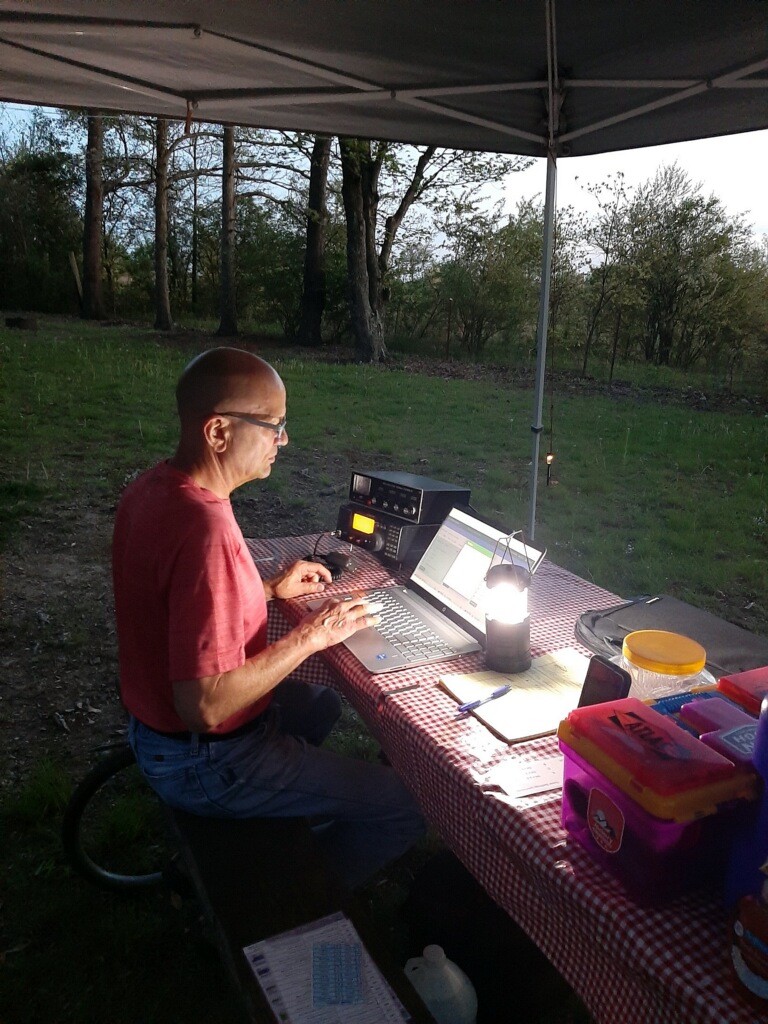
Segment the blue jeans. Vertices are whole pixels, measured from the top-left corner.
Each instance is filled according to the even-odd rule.
[[[375,871],[407,850],[425,831],[424,821],[415,801],[392,768],[344,757],[318,747],[340,715],[340,701],[333,689],[287,680],[276,688],[274,701],[251,731],[231,739],[201,741],[195,733],[187,740],[162,736],[131,717],[128,735],[139,766],[149,784],[166,804],[201,816],[242,818],[323,816],[332,820],[318,834],[330,867],[349,890],[366,882]]]

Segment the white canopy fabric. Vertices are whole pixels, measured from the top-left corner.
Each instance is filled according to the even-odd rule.
[[[593,154],[768,128],[768,0],[151,0],[0,0],[0,101],[130,112],[168,117],[547,157],[547,181],[528,539],[534,537],[557,157]]]

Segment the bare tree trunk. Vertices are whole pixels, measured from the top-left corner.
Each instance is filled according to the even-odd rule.
[[[168,266],[168,168],[169,162],[168,139],[168,123],[166,119],[158,118],[156,126],[155,214],[155,329],[172,331],[173,323],[170,305]]]
[[[197,313],[197,289],[198,267],[198,220],[199,216],[198,205],[197,151],[197,135],[194,134],[192,144],[193,166],[194,175],[192,183],[193,189],[192,234],[191,275],[191,304],[193,312]]]
[[[220,274],[220,324],[217,332],[218,336],[232,336],[238,334],[236,303],[236,282],[235,261],[236,237],[235,147],[233,127],[224,127],[223,141],[222,189],[221,269]]]
[[[609,377],[609,384],[612,384],[616,358],[620,336],[620,331],[622,316],[622,308],[620,304],[617,310],[615,322],[611,355]]]
[[[104,190],[103,175],[103,119],[101,114],[94,113],[88,115],[88,134],[85,163],[86,183],[83,249],[83,289],[81,314],[84,319],[100,320],[106,318],[102,285],[102,247]]]
[[[342,192],[347,230],[348,302],[356,356],[360,362],[383,362],[387,356],[378,301],[380,285],[375,249],[371,255],[370,227],[372,208],[370,197],[370,149],[364,152],[359,140],[339,139],[342,167]],[[369,179],[367,189],[364,183],[364,177]],[[375,211],[373,222],[375,228]]]
[[[426,148],[419,158],[413,175],[395,213],[388,217],[385,222],[384,237],[378,258],[379,270],[379,276],[385,293],[387,292],[387,276],[389,269],[392,247],[397,233],[407,212],[418,197],[423,184],[425,171],[436,151],[436,147],[432,146]]]
[[[327,206],[327,180],[331,147],[331,138],[317,135],[314,143],[311,160],[310,171],[301,319],[297,338],[302,345],[320,346],[322,342],[321,326],[326,296],[325,253],[326,230],[328,217]]]
[[[377,252],[376,245],[379,198],[379,178],[388,147],[387,143],[377,143],[373,153],[369,141],[339,138],[342,167],[342,188],[347,228],[347,252],[349,307],[357,358],[363,361],[383,361],[388,357],[383,338],[384,310],[389,297],[388,276],[392,247],[397,233],[407,212],[420,195],[425,185],[425,170],[436,152],[435,147],[429,147],[421,154],[407,188],[396,211],[386,219],[381,250]]]

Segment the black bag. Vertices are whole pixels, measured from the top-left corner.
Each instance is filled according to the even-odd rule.
[[[646,595],[612,607],[584,612],[576,622],[575,635],[584,646],[596,653],[612,656],[621,652],[623,639],[630,632],[647,629],[665,630],[683,635],[699,642],[705,648],[707,657],[706,666],[715,678],[768,665],[768,639],[751,633],[708,612],[666,595],[656,596]]]

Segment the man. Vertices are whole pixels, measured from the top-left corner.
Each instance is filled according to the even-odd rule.
[[[183,370],[176,391],[181,436],[174,456],[145,473],[126,489],[117,511],[113,542],[113,576],[123,702],[130,714],[130,740],[143,775],[166,803],[200,815],[231,817],[320,815],[331,821],[319,834],[331,864],[347,887],[354,888],[411,845],[425,828],[416,804],[391,767],[348,759],[318,748],[340,715],[340,700],[332,690],[287,678],[305,659],[377,621],[373,608],[362,599],[329,601],[272,644],[267,644],[267,601],[320,593],[331,578],[326,566],[301,560],[267,581],[261,579],[231,510],[230,493],[247,481],[268,477],[281,447],[287,445],[285,388],[274,368],[243,349],[217,348],[198,356]]]

